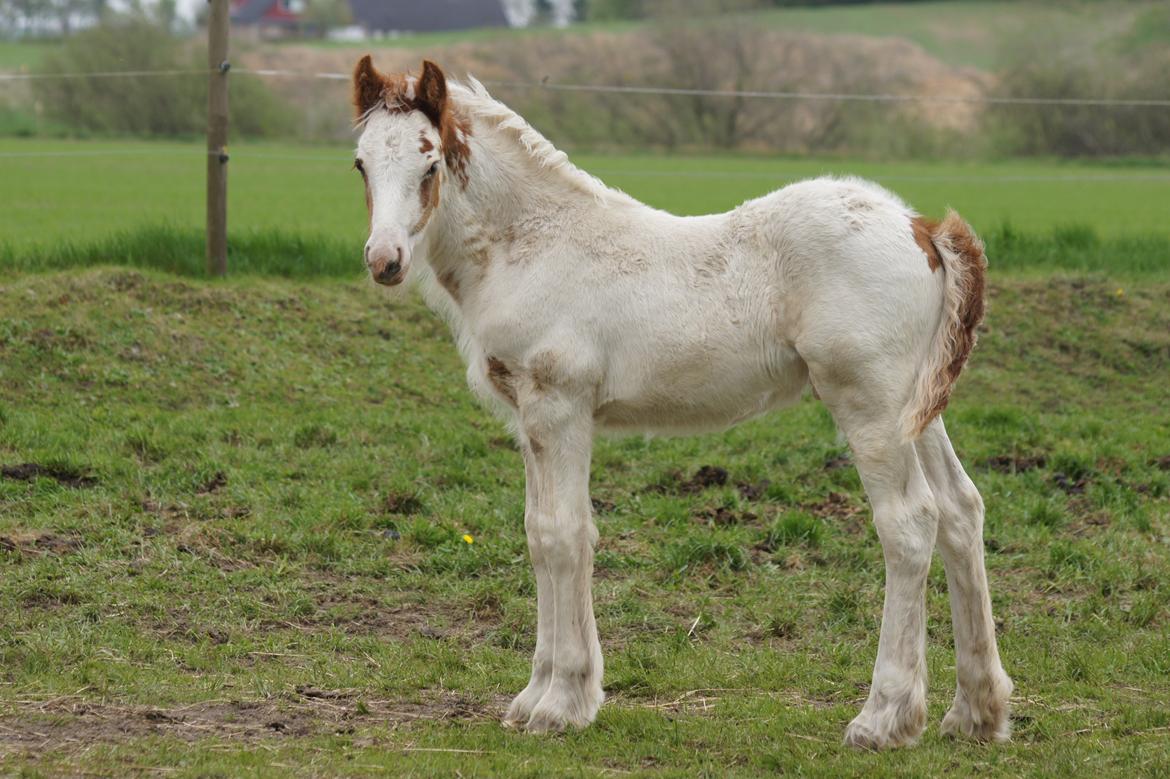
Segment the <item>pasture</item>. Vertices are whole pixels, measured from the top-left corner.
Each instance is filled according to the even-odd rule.
[[[881,611],[882,557],[858,478],[823,406],[814,399],[720,435],[665,440],[613,439],[598,444],[592,480],[600,542],[594,583],[609,699],[590,730],[540,738],[502,730],[496,718],[527,678],[535,628],[534,586],[523,539],[523,466],[504,429],[473,401],[445,327],[416,301],[390,304],[359,277],[365,214],[347,150],[268,145],[233,148],[231,229],[265,261],[227,281],[210,282],[157,271],[158,265],[198,276],[203,156],[200,145],[2,141],[0,191],[6,210],[0,254],[0,688],[0,770],[14,774],[239,775],[755,776],[764,774],[843,775],[1156,775],[1170,770],[1170,291],[1165,168],[1051,163],[895,165],[744,158],[575,157],[584,167],[653,204],[687,213],[722,209],[793,179],[833,170],[874,177],[935,216],[949,203],[1003,246],[1006,268],[992,245],[988,322],[946,417],[953,441],[987,502],[986,551],[1004,664],[1015,681],[1013,743],[989,748],[941,739],[937,728],[954,688],[946,580],[937,560],[928,585],[930,722],[918,748],[874,755],[841,748],[840,735],[866,694]],[[287,235],[301,236],[304,261],[328,253],[321,267],[289,268]],[[1085,259],[1076,270],[1052,270],[1069,254]]]

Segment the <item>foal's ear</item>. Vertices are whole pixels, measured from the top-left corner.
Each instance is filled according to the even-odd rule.
[[[375,69],[371,56],[367,54],[356,65],[353,78],[353,99],[358,119],[362,117],[372,108],[384,99],[384,94],[386,87],[386,78]]]
[[[435,127],[440,127],[447,100],[447,86],[445,74],[437,65],[427,59],[423,62],[422,73],[417,88],[416,102],[418,107],[430,120]]]

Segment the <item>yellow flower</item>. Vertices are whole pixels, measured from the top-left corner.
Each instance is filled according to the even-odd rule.
[[[1122,288],[1118,288],[1115,293],[1118,297],[1122,297],[1125,294],[1123,289]]]
[[[462,537],[466,544],[473,544],[474,540],[472,536],[468,534],[464,534]]]

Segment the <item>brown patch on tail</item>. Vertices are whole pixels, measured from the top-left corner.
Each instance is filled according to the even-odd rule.
[[[933,272],[942,266],[942,261],[937,248],[934,244],[932,238],[939,227],[939,222],[920,216],[915,216],[911,222],[915,241],[926,256],[930,268]]]
[[[929,372],[920,382],[914,397],[905,429],[910,438],[915,438],[947,407],[952,390],[977,340],[977,329],[985,314],[986,259],[983,245],[967,223],[953,210],[939,223],[931,225],[930,242],[946,276],[945,283],[943,317],[932,346],[932,353],[923,369]],[[916,240],[919,227],[915,224]]]

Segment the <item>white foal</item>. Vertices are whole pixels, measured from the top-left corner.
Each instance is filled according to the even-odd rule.
[[[939,224],[925,220],[884,189],[861,180],[820,179],[798,183],[719,215],[683,219],[648,207],[576,169],[523,119],[489,96],[479,83],[449,84],[438,67],[426,62],[420,77],[381,75],[366,56],[356,67],[354,91],[362,131],[355,162],[365,179],[370,216],[366,260],[374,280],[390,286],[418,276],[430,303],[450,319],[474,389],[497,404],[514,427],[527,473],[525,524],[537,585],[538,628],[531,680],[507,711],[506,722],[537,732],[591,723],[602,701],[602,662],[589,589],[597,531],[592,521],[588,482],[593,437],[601,431],[675,432],[720,429],[797,400],[807,385],[826,403],[850,443],[873,510],[886,561],[886,598],[869,700],[845,732],[846,743],[875,749],[912,743],[925,728],[925,585],[933,548],[943,553],[951,597],[958,668],[956,701],[942,723],[945,731],[982,740],[1007,739],[1010,682],[998,658],[982,551],[983,505],[954,453],[939,415],[973,344],[983,310],[984,256],[979,240],[955,213]]]

